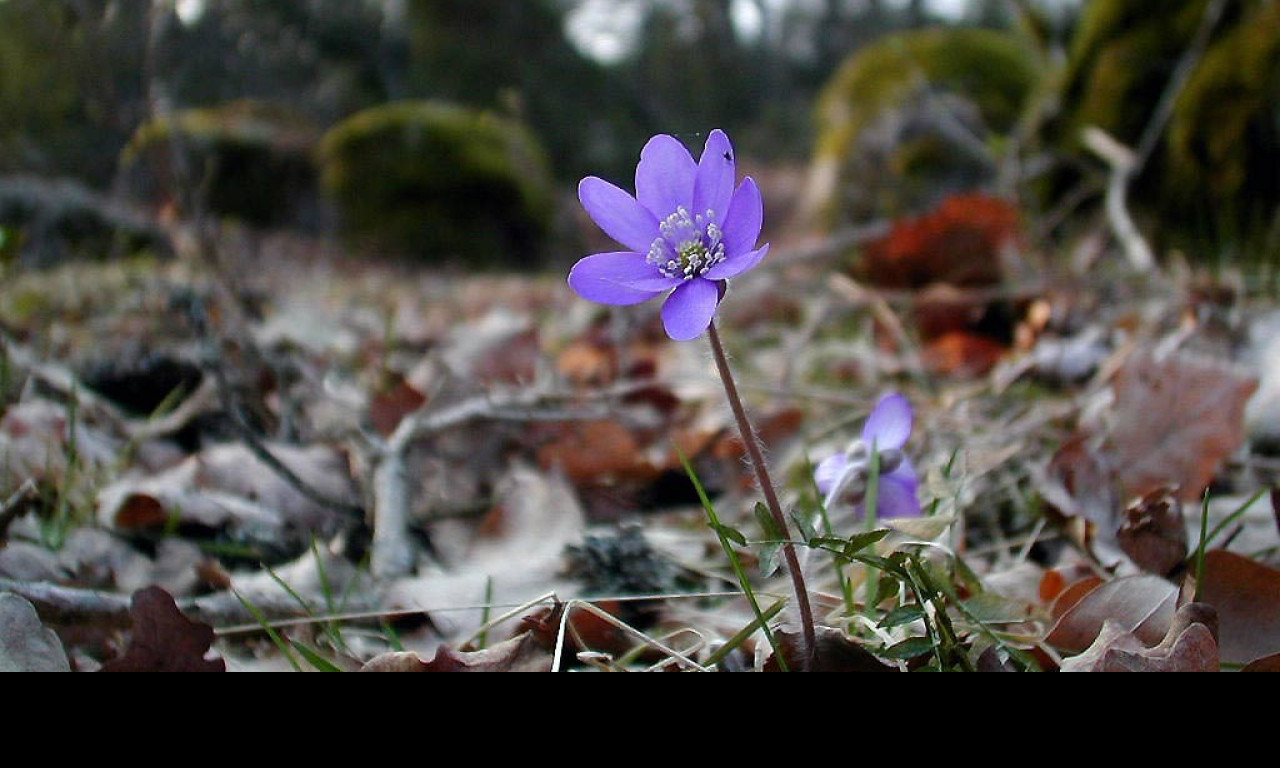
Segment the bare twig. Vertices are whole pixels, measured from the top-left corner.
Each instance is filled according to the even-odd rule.
[[[1206,6],[1199,28],[1177,65],[1135,149],[1129,149],[1097,127],[1086,128],[1083,137],[1084,145],[1110,165],[1111,172],[1106,199],[1107,216],[1113,231],[1123,248],[1132,266],[1140,272],[1149,272],[1156,266],[1152,250],[1137,228],[1128,210],[1128,191],[1132,180],[1141,174],[1153,153],[1171,118],[1178,99],[1211,42],[1212,36],[1227,6],[1227,0],[1214,0]]]
[[[1138,159],[1135,153],[1099,128],[1091,126],[1086,128],[1082,137],[1086,146],[1108,164],[1111,171],[1106,198],[1106,208],[1109,222],[1115,236],[1122,246],[1131,265],[1135,270],[1145,273],[1152,271],[1155,265],[1153,252],[1137,227],[1128,209],[1128,198],[1129,186],[1138,168]]]
[[[125,629],[131,625],[130,613],[131,595],[62,586],[45,582],[26,582],[0,579],[0,592],[9,592],[20,596],[33,604],[43,622],[62,626],[91,625]],[[176,603],[179,609],[190,618],[215,626],[253,623],[258,620],[232,592],[224,591],[200,597],[179,599]],[[282,591],[278,596],[266,597],[255,596],[254,606],[267,620],[290,619],[303,617],[303,610],[293,597]]]

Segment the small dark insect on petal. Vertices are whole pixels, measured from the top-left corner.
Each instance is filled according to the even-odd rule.
[[[726,161],[732,162],[734,158],[731,151],[726,151],[723,156]]]

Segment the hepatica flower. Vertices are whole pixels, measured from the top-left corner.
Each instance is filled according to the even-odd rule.
[[[665,295],[661,313],[666,333],[675,341],[695,339],[709,328],[728,281],[756,266],[766,255],[770,246],[756,247],[764,221],[761,191],[749,176],[737,185],[735,153],[726,133],[715,129],[708,138],[700,160],[695,162],[689,151],[673,136],[657,135],[646,144],[635,174],[636,197],[600,178],[588,177],[579,184],[579,200],[597,225],[626,250],[590,255],[577,262],[569,276],[569,284],[582,298],[608,305],[634,305]]]
[[[870,414],[860,437],[843,452],[830,457],[820,463],[815,472],[815,480],[820,492],[824,495],[827,509],[840,502],[851,502],[855,504],[861,517],[868,488],[871,449],[873,444],[879,457],[880,468],[876,509],[878,518],[921,517],[921,507],[917,497],[919,479],[910,461],[902,450],[911,434],[913,423],[912,407],[906,397],[900,394],[891,394],[882,398]]]

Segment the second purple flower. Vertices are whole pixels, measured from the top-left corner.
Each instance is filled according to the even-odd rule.
[[[726,133],[716,129],[709,136],[700,160],[695,161],[684,145],[668,134],[652,138],[642,152],[635,179],[636,197],[598,177],[588,177],[579,184],[579,199],[597,226],[627,250],[590,255],[577,262],[569,276],[569,285],[583,298],[606,305],[634,305],[666,294],[661,313],[666,333],[675,341],[695,339],[708,329],[724,292],[725,281],[754,268],[766,255],[770,246],[756,247],[763,225],[763,200],[758,186],[749,176],[737,185],[735,154]]]

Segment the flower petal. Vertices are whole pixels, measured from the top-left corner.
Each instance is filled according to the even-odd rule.
[[[736,161],[730,140],[724,132],[718,129],[711,132],[698,166],[693,197],[693,213],[698,216],[709,210],[714,211],[722,222],[729,209],[734,193],[734,186],[736,182]]]
[[[641,159],[636,171],[637,200],[660,222],[682,207],[689,210],[693,201],[693,192],[697,169],[697,164],[683,144],[670,135],[659,135],[650,140],[642,152]]]
[[[771,245],[767,244],[758,250],[735,257],[730,257],[707,270],[703,275],[704,278],[712,280],[726,280],[737,276],[755,267],[763,260],[770,250]]]
[[[626,287],[642,291],[657,292],[663,292],[672,290],[684,282],[684,277],[666,277],[659,274],[655,274],[640,279],[621,281]],[[656,269],[650,267],[656,273]]]
[[[880,478],[878,493],[877,510],[878,517],[885,519],[912,518],[922,516],[922,510],[918,497],[919,481],[914,469],[909,461],[905,461],[898,469]]]
[[[734,194],[727,213],[722,221],[723,241],[730,258],[738,254],[743,254],[753,250],[760,238],[763,222],[763,201],[760,189],[752,178],[747,176]]]
[[[901,449],[909,438],[912,430],[913,414],[909,400],[903,395],[895,393],[882,397],[868,418],[863,431],[863,440],[870,445],[874,441],[877,450]]]
[[[824,497],[829,494],[845,470],[848,462],[846,453],[840,452],[819,463],[814,474],[815,485]]]
[[[599,303],[618,306],[638,304],[653,298],[663,292],[661,288],[636,287],[636,282],[661,276],[657,271],[641,254],[629,252],[612,252],[588,256],[578,261],[571,271],[568,280],[570,287],[583,298]]]
[[[687,341],[698,337],[707,330],[713,318],[721,296],[718,283],[698,277],[686,281],[675,290],[663,305],[661,313],[665,329],[669,337],[676,341]]]
[[[648,210],[622,189],[597,177],[587,177],[579,184],[579,196],[580,202],[597,225],[609,236],[627,248],[638,253],[647,253],[659,233],[658,221]]]

